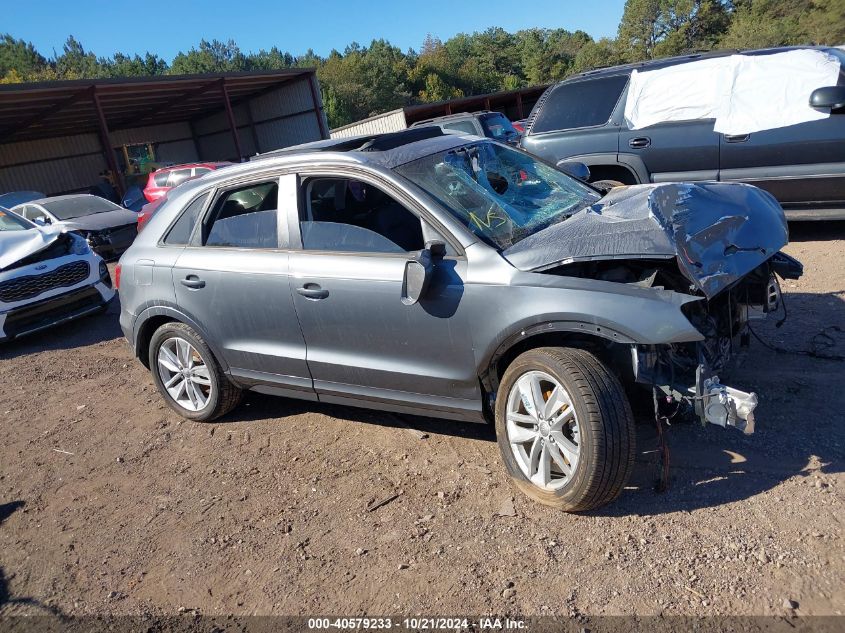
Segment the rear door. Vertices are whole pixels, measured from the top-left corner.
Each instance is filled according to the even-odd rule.
[[[628,156],[642,162],[651,182],[664,182],[717,180],[719,176],[719,153],[720,135],[713,131],[714,119],[662,123],[638,130],[631,130],[623,126],[619,141],[619,154]]]
[[[294,395],[301,398],[313,396],[312,384],[305,359],[305,345],[292,302],[288,273],[287,231],[285,227],[287,206],[296,206],[295,175],[277,177],[267,176],[221,187],[215,193],[190,238],[189,244],[178,258],[172,270],[177,302],[202,328],[220,350],[231,372],[243,382],[276,385],[274,393]]]

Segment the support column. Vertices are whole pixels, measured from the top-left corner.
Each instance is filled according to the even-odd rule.
[[[243,161],[244,155],[241,146],[236,123],[232,108],[226,83],[225,78],[221,85],[223,98],[228,120],[232,134],[236,152],[238,157],[238,162]]]
[[[261,153],[261,149],[257,132],[253,116],[251,110],[251,102],[246,100],[245,105],[247,114],[248,122],[250,126],[256,154]]]
[[[92,96],[98,120],[99,133],[102,147],[107,164],[114,177],[115,182],[115,186],[121,198],[125,193],[126,189],[114,154],[114,150],[111,143],[109,129],[102,108],[96,86],[92,92]]]
[[[193,119],[188,121],[193,143],[195,150],[197,161],[202,161],[203,159],[198,136],[196,129],[195,123]]]
[[[521,119],[525,118],[523,108],[522,93],[518,91],[516,98],[516,103],[517,109],[518,119],[522,120]]]
[[[316,73],[311,73],[308,77],[308,81],[310,89],[312,100],[314,107],[314,112],[317,118],[319,129],[321,134],[321,138],[326,139],[330,137],[320,108],[320,101],[316,86]]]

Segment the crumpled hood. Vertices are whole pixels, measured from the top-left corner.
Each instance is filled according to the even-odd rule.
[[[616,259],[676,258],[681,272],[710,299],[771,257],[788,242],[788,228],[783,210],[773,196],[758,188],[746,184],[706,182],[702,183],[675,183],[633,186],[614,189],[597,203],[521,241],[502,253],[519,270],[539,271],[571,262]]]
[[[0,231],[0,270],[7,268],[18,261],[51,245],[63,232],[62,227],[45,227],[41,228],[33,228],[28,230]]]
[[[69,230],[81,230],[96,231],[125,225],[137,222],[137,213],[128,209],[114,209],[116,210],[98,213],[59,222],[60,225],[65,227]]]

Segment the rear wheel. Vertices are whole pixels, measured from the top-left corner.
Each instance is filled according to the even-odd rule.
[[[186,324],[171,322],[160,326],[152,336],[149,349],[150,367],[155,384],[169,406],[185,418],[200,421],[209,421],[217,418],[232,410],[240,401],[242,393],[225,375],[205,342],[195,330]]]
[[[522,354],[513,361],[503,376],[496,402],[496,427],[498,443],[508,472],[521,491],[539,502],[569,511],[584,511],[607,504],[617,497],[627,481],[633,466],[635,444],[633,416],[622,386],[617,378],[589,351],[571,348],[539,348]]]

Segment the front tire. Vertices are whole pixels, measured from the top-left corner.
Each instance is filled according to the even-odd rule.
[[[194,329],[184,323],[170,322],[159,327],[152,336],[149,347],[150,368],[155,385],[168,405],[183,417],[197,421],[211,421],[229,412],[239,404],[243,391],[235,386],[223,372],[204,340]]]
[[[508,473],[520,490],[540,503],[573,512],[590,510],[612,502],[623,489],[633,467],[635,452],[635,424],[622,384],[595,355],[585,350],[572,348],[538,348],[524,353],[515,359],[504,373],[496,400],[495,423],[498,443]]]

